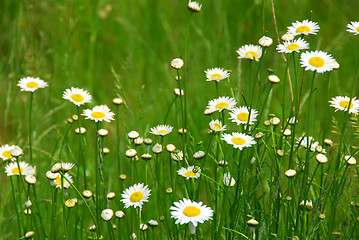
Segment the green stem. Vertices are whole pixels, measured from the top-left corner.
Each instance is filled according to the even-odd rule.
[[[33,92],[30,93],[29,108],[29,150],[30,164],[32,164],[32,108],[33,96]]]

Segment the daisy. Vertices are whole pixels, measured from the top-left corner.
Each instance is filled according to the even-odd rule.
[[[347,24],[347,28],[349,28],[345,31],[352,33],[354,33],[354,35],[358,35],[359,33],[359,21],[353,21],[349,24]]]
[[[175,224],[179,224],[183,225],[184,224],[191,223],[196,227],[198,223],[202,223],[207,220],[211,220],[213,215],[213,210],[205,205],[202,204],[202,202],[193,202],[189,199],[183,198],[183,200],[179,200],[179,202],[176,202],[172,203],[176,206],[172,206],[170,207],[171,213],[171,218],[177,219],[176,220]]]
[[[243,106],[241,107],[232,109],[230,113],[229,113],[231,117],[229,119],[233,122],[237,123],[237,125],[242,124],[247,124],[248,121],[251,126],[256,120],[257,115],[258,117],[258,113],[255,109],[251,109],[245,106]],[[250,110],[250,115],[249,113]]]
[[[316,50],[316,51],[305,52],[301,54],[301,59],[300,57],[302,67],[305,67],[305,71],[312,70],[310,71],[315,71],[319,73],[322,73],[328,71],[332,71],[335,65],[335,59],[329,54],[325,52]]]
[[[236,103],[235,99],[228,97],[220,97],[216,99],[214,99],[209,101],[207,108],[211,110],[212,111],[220,111],[220,112],[225,109],[231,110],[232,109],[233,109],[236,104]]]
[[[28,77],[24,78],[21,78],[17,85],[18,86],[22,89],[20,90],[23,91],[33,92],[40,88],[44,88],[49,85],[44,81],[38,78]]]
[[[205,71],[207,79],[206,81],[214,81],[221,82],[219,81],[228,78],[230,75],[230,73],[222,68],[213,68]]]
[[[187,6],[187,8],[191,11],[195,12],[199,12],[201,10],[202,4],[200,6],[199,3],[195,2],[191,2],[193,1],[189,0],[189,2]]]
[[[228,130],[226,129],[226,125],[222,125],[222,122],[217,119],[218,120],[213,120],[209,123],[209,127],[212,131],[216,132]]]
[[[82,114],[84,116],[86,116],[86,119],[94,120],[96,122],[105,120],[104,121],[110,122],[110,120],[114,120],[114,118],[113,118],[115,114],[112,112],[110,110],[107,106],[108,105],[102,105],[98,106],[95,106],[92,110],[90,109],[85,109]]]
[[[198,171],[194,172],[193,171],[195,167],[196,166],[190,166],[188,167],[187,168],[183,167],[177,171],[178,174],[184,177],[186,177],[186,179],[194,178],[198,178],[200,177],[200,173],[201,171],[200,167],[196,167]]]
[[[337,97],[333,97],[331,101],[328,102],[332,104],[330,106],[334,107],[336,109],[335,111],[341,110],[342,111],[348,111],[349,108],[349,114],[351,113],[358,114],[359,106],[359,100],[356,100],[355,96],[354,98],[350,100],[350,98],[346,96],[335,96]],[[350,105],[349,107],[349,103],[350,101]]]
[[[62,184],[63,186],[63,187],[67,189],[71,186],[69,182],[73,183],[74,182],[71,176],[67,173],[64,174],[65,177],[63,179],[62,176],[58,173],[54,173],[58,175],[57,176],[55,179],[50,181],[51,185],[56,187],[62,189]],[[66,180],[67,178],[68,180],[68,181]]]
[[[172,132],[173,127],[172,127],[168,125],[159,125],[150,129],[150,133],[156,135],[164,136]]]
[[[69,100],[73,103],[78,106],[91,102],[92,96],[85,90],[78,88],[71,87],[71,89],[66,89],[63,94],[63,98],[67,100]]]
[[[242,133],[234,132],[231,134],[227,134],[225,133],[223,134],[221,139],[225,141],[229,144],[233,145],[234,148],[238,148],[241,150],[245,147],[250,147],[256,143],[254,140],[254,138],[248,135]]]
[[[17,162],[12,162],[5,166],[5,172],[7,175],[8,176],[16,175],[20,175],[21,172],[21,175],[25,176],[29,173],[28,172],[30,165],[28,163],[21,161],[19,161],[19,167]]]
[[[299,50],[308,49],[309,49],[309,43],[304,40],[300,38],[292,41],[286,41],[282,43],[284,44],[279,44],[276,49],[279,52],[290,53],[295,52],[299,52]]]
[[[311,34],[315,34],[319,31],[320,27],[319,27],[318,23],[307,20],[305,20],[301,22],[297,21],[294,24],[293,22],[291,27],[290,25],[288,28],[287,34],[288,33],[294,36],[302,34],[306,35]]]
[[[241,59],[247,59],[259,61],[260,56],[261,58],[262,52],[262,48],[259,46],[254,45],[250,44],[249,45],[245,45],[239,48],[236,52],[239,54],[238,58]]]
[[[228,173],[224,173],[223,178],[223,184],[226,186],[233,187],[235,185],[236,181],[231,175],[229,171]]]
[[[147,185],[145,187],[143,183],[139,183],[130,187],[123,191],[121,195],[123,199],[121,201],[125,204],[125,208],[127,208],[133,206],[134,208],[138,207],[141,209],[144,202],[148,202],[148,198],[151,194],[150,195],[151,190],[149,189]]]
[[[0,158],[4,160],[2,161],[11,160],[9,159],[14,160],[16,160],[16,158],[14,158],[11,154],[11,150],[15,148],[16,145],[8,146],[10,145],[6,144],[0,147]]]

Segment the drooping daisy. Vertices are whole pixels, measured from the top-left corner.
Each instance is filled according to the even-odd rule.
[[[328,102],[332,104],[330,106],[334,107],[335,109],[335,111],[341,110],[342,111],[348,111],[349,108],[349,114],[351,113],[358,114],[359,106],[359,99],[358,101],[355,97],[350,101],[350,98],[346,96],[335,96],[337,97],[333,97],[331,101]],[[349,107],[349,102],[350,102],[350,106]]]
[[[73,103],[78,106],[91,102],[92,96],[85,90],[78,88],[71,87],[71,89],[66,89],[63,94],[63,98],[67,100],[69,100]]]
[[[33,92],[40,88],[44,88],[49,85],[44,81],[38,78],[28,77],[24,78],[21,78],[17,85],[18,86],[22,89],[20,90],[23,91]]]
[[[195,2],[191,2],[193,1],[189,0],[189,2],[187,6],[187,8],[191,11],[195,12],[199,12],[201,10],[202,4],[200,6],[199,3]]]
[[[226,129],[226,125],[222,125],[222,122],[217,119],[218,120],[213,120],[209,123],[209,127],[212,131],[216,132],[225,131]]]
[[[303,20],[302,22],[297,21],[293,23],[292,22],[292,26],[289,26],[288,29],[287,33],[291,34],[294,36],[302,34],[306,35],[311,34],[315,34],[319,31],[320,27],[319,27],[318,23],[311,21],[307,20]]]
[[[236,123],[238,124],[236,125],[243,124],[247,124],[248,120],[250,125],[254,124],[255,120],[256,122],[256,117],[258,116],[258,112],[254,109],[251,109],[245,106],[240,106],[242,107],[232,109],[230,113],[229,113],[231,117],[229,119]]]
[[[183,167],[177,171],[178,174],[184,177],[186,177],[186,179],[194,178],[198,178],[200,177],[200,173],[201,171],[200,167],[190,166],[186,168],[184,167]],[[196,169],[196,172],[194,172],[194,169]]]
[[[63,187],[67,189],[71,186],[69,182],[73,183],[74,182],[72,178],[72,176],[67,173],[64,174],[65,177],[63,179],[62,176],[58,173],[54,173],[58,175],[57,176],[55,179],[50,181],[51,185],[56,187],[57,188],[62,189],[62,184],[63,186]],[[68,180],[68,181],[66,180],[67,178]]]
[[[234,132],[231,134],[227,134],[225,133],[223,134],[221,139],[225,141],[229,144],[233,145],[234,148],[238,148],[241,150],[246,147],[250,147],[255,144],[256,144],[253,137],[250,136],[243,133]]]
[[[151,194],[150,195],[151,190],[149,189],[147,185],[145,187],[143,183],[139,183],[130,187],[123,191],[121,195],[123,199],[121,201],[125,204],[125,208],[127,208],[133,206],[134,208],[138,207],[141,209],[144,202],[148,202],[148,198]]]
[[[168,125],[159,125],[150,129],[150,133],[156,135],[164,136],[172,132],[173,127],[172,127]]]
[[[224,173],[223,178],[223,183],[225,186],[232,187],[235,185],[236,181],[231,175],[229,171],[228,173]]]
[[[329,54],[325,52],[316,50],[316,51],[305,52],[301,54],[301,59],[300,57],[301,65],[301,66],[305,68],[305,71],[312,70],[310,71],[315,71],[319,73],[327,72],[328,71],[332,71],[335,65],[335,59]]]
[[[215,81],[219,82],[224,79],[228,78],[230,75],[230,73],[222,68],[213,68],[205,71],[207,79],[206,81]]]
[[[210,100],[207,107],[209,109],[212,111],[220,111],[220,112],[225,109],[229,110],[233,109],[236,104],[236,103],[235,99],[231,98],[226,96],[225,98],[224,96],[216,99]]]
[[[245,45],[241,47],[236,51],[239,55],[238,58],[241,59],[247,59],[259,61],[260,58],[262,54],[262,49],[260,46],[249,44],[250,45]]]
[[[29,173],[28,172],[30,165],[28,163],[21,161],[19,161],[19,167],[17,162],[11,162],[5,166],[5,172],[7,175],[8,176],[16,175],[20,175],[21,172],[21,175],[25,176]]]
[[[16,160],[16,158],[14,158],[11,154],[11,150],[17,145],[8,146],[10,145],[6,144],[0,147],[0,158],[4,161],[12,159],[10,160]]]
[[[358,35],[359,33],[359,21],[353,21],[349,24],[347,24],[347,28],[349,28],[345,31],[352,33],[354,33],[354,35]]]
[[[94,120],[96,122],[101,121],[105,120],[104,121],[110,122],[110,120],[114,120],[114,116],[115,114],[106,106],[108,105],[101,105],[99,106],[95,106],[92,110],[90,109],[85,109],[82,114],[82,115],[86,117],[86,119]]]
[[[201,202],[194,202],[188,199],[184,198],[183,199],[178,201],[180,202],[176,202],[172,203],[176,206],[172,206],[170,207],[171,213],[171,218],[177,219],[176,220],[175,224],[179,224],[183,225],[184,224],[191,223],[196,227],[198,223],[202,223],[207,220],[211,220],[213,215],[213,210],[209,207],[208,207]]]
[[[300,38],[292,41],[286,41],[282,43],[284,44],[279,44],[276,49],[279,52],[290,53],[295,52],[299,52],[299,50],[308,49],[309,49],[309,43],[304,40]]]

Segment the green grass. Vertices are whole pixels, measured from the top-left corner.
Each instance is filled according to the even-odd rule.
[[[100,230],[105,239],[127,239],[134,232],[143,239],[245,239],[244,235],[251,239],[253,235],[245,222],[254,217],[259,223],[256,232],[256,239],[292,239],[295,235],[302,239],[358,239],[358,166],[346,166],[342,156],[356,153],[358,142],[358,117],[330,108],[328,101],[335,96],[359,96],[355,82],[358,77],[358,37],[346,32],[346,24],[357,20],[356,0],[349,0],[344,3],[335,0],[317,1],[274,1],[279,36],[285,33],[290,23],[311,18],[321,26],[319,33],[310,37],[310,50],[322,50],[332,54],[340,65],[340,69],[329,73],[317,74],[310,94],[313,72],[305,72],[301,109],[295,129],[286,123],[292,109],[285,63],[275,49],[277,42],[270,0],[240,1],[202,1],[202,10],[190,17],[186,1],[141,0],[137,1],[85,1],[1,1],[0,30],[0,82],[1,86],[0,145],[15,144],[24,149],[24,156],[19,160],[29,162],[29,94],[21,91],[16,85],[20,78],[30,76],[39,77],[49,83],[49,87],[35,91],[32,107],[33,163],[37,168],[37,184],[29,187],[33,213],[31,218],[21,213],[24,208],[25,194],[18,177],[13,177],[16,193],[14,203],[10,177],[1,173],[0,218],[2,239],[15,239],[33,229],[36,233],[34,239],[66,239],[85,239],[89,236],[96,237],[87,228],[94,223],[84,202],[73,188],[69,188],[69,196],[63,196],[62,191],[52,188],[45,174],[57,161],[77,163],[70,172],[80,193],[84,190],[83,173],[84,169],[79,151],[79,137],[74,132],[79,122],[70,124],[65,121],[77,112],[77,107],[62,98],[63,91],[73,86],[88,90],[94,99],[81,110],[105,103],[116,113],[112,98],[121,97],[126,103],[119,106],[116,121],[99,124],[111,133],[100,143],[112,151],[103,157],[103,173],[106,192],[115,191],[116,197],[108,202],[110,209],[125,211],[125,217],[120,220],[113,218],[110,223],[118,225],[114,232],[100,219]],[[88,131],[81,140],[87,174],[88,188],[100,197],[99,205],[92,199],[87,204],[96,217],[106,206],[105,195],[96,164],[99,160],[94,122],[82,118],[81,123]],[[260,112],[258,124],[250,133],[242,127],[230,122],[228,113],[207,116],[203,114],[209,100],[224,96],[231,96],[232,90],[239,107],[250,104]],[[198,225],[196,235],[190,235],[188,225],[174,225],[175,220],[170,218],[170,206],[184,197],[203,203],[214,210],[213,220]],[[135,146],[125,135],[132,130],[138,131],[142,137],[150,137],[155,142],[172,143],[185,153],[185,162],[174,162],[166,150],[162,153],[148,161],[132,161],[125,156],[125,149],[136,148],[139,157],[148,150],[146,145]],[[152,190],[149,202],[143,205],[141,222],[156,219],[160,226],[141,233],[138,228],[139,221],[135,209],[126,209],[120,200],[122,191],[136,183],[143,182]],[[218,118],[226,122],[229,132],[246,132],[253,136],[260,131],[265,134],[254,147],[238,151],[220,139],[220,135],[208,134],[208,122]],[[170,110],[170,104],[175,98],[173,89],[178,87],[175,77],[178,73],[170,67],[171,60],[177,57],[185,58],[185,69],[178,72],[185,81],[187,132],[185,138],[176,131],[184,125],[182,118],[182,103],[178,97]],[[297,146],[291,137],[284,138],[280,130],[289,127],[297,138],[309,134],[327,150],[328,163],[317,167],[316,154]],[[246,44],[256,44],[264,34],[275,40],[259,64],[248,60],[238,60],[236,50]],[[231,70],[231,86],[224,80],[218,84],[218,92],[214,82],[206,82],[204,70],[216,67]],[[179,168],[188,165],[201,166],[202,176],[195,180],[187,180],[175,173]],[[167,124],[174,127],[174,131],[163,139],[149,133],[150,128],[160,124]],[[302,82],[302,69],[299,65],[299,54],[295,55],[297,65],[292,65],[291,55],[287,54],[292,81]],[[232,188],[223,187],[222,175],[229,170],[238,183]],[[313,201],[313,211],[299,211],[298,204],[304,197]],[[63,210],[63,199],[78,197],[76,208]],[[279,126],[265,126],[264,121],[275,115],[282,120]],[[268,82],[266,77],[271,73],[278,75],[282,81],[275,85]],[[198,150],[206,151],[206,158],[194,161],[192,154]],[[283,173],[291,167],[297,170],[297,176],[289,180]],[[221,160],[229,161],[229,168],[220,168],[216,163]],[[334,147],[324,146],[325,137],[333,140]],[[16,205],[23,228],[19,234]],[[277,156],[277,149],[284,150],[284,157]],[[184,45],[189,24],[187,50]],[[126,181],[119,178],[121,173],[128,175]],[[117,138],[120,138],[120,152],[117,152]],[[164,193],[170,186],[173,190],[172,194]],[[252,92],[254,82],[261,84]],[[65,235],[64,216],[68,219]],[[294,86],[294,95],[298,95],[299,89]],[[169,114],[168,120],[164,122],[167,110]],[[250,163],[253,156],[256,160],[254,164]],[[322,221],[319,214],[326,214]],[[3,161],[2,170],[7,163]]]

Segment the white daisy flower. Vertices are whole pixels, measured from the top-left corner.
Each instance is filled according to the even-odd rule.
[[[156,154],[158,154],[162,152],[162,145],[158,143],[157,143],[153,146],[152,151]]]
[[[172,132],[173,127],[172,127],[168,125],[159,125],[150,129],[150,133],[156,135],[164,136]]]
[[[234,148],[238,148],[241,150],[246,147],[250,147],[255,144],[256,144],[253,137],[250,136],[243,133],[234,132],[231,134],[227,134],[225,133],[223,134],[221,139],[225,141],[229,144],[233,145]]]
[[[305,68],[305,71],[311,70],[312,71],[316,71],[317,73],[321,73],[329,71],[332,71],[335,65],[335,59],[329,54],[325,52],[316,50],[316,51],[305,52],[301,54],[301,59],[300,57],[301,65],[301,66]]]
[[[64,174],[65,178],[61,178],[63,177],[58,173],[57,172],[57,177],[53,180],[50,181],[51,185],[56,187],[57,188],[62,189],[62,184],[63,186],[63,187],[67,189],[71,186],[69,182],[73,183],[74,182],[71,176],[67,173]],[[68,180],[68,181],[66,180],[67,178]]]
[[[279,52],[290,53],[295,52],[299,52],[299,50],[308,49],[309,49],[309,43],[304,40],[301,38],[291,41],[286,41],[282,43],[284,44],[279,44],[276,49]]]
[[[222,122],[217,119],[218,120],[213,120],[209,123],[209,127],[212,131],[217,132],[228,130],[226,129],[226,125],[222,125]]]
[[[242,107],[232,109],[229,113],[231,117],[229,119],[233,122],[237,123],[237,125],[242,124],[247,124],[248,120],[250,125],[254,124],[255,120],[256,122],[256,116],[257,118],[258,114],[257,110],[253,109],[251,109],[245,106],[240,106]],[[249,114],[249,110],[250,112],[250,117]]]
[[[142,208],[142,206],[144,202],[148,202],[148,198],[151,194],[150,195],[151,190],[149,189],[147,185],[145,187],[143,183],[139,183],[130,187],[123,191],[121,195],[123,199],[121,201],[125,204],[125,208],[131,207],[132,205],[135,209],[137,207]]]
[[[171,63],[171,67],[178,70],[179,69],[181,69],[184,65],[184,63],[182,59],[180,58],[176,58],[172,60]]]
[[[220,111],[220,112],[225,109],[230,110],[234,108],[236,104],[236,103],[235,99],[228,97],[224,97],[224,96],[216,99],[210,100],[208,104],[207,109],[210,109],[210,111]]]
[[[17,162],[11,162],[5,166],[5,172],[7,175],[8,176],[16,175],[20,175],[20,173],[24,176],[28,175],[29,167],[31,166],[27,163],[22,161],[19,161],[19,167]]]
[[[17,146],[15,145],[10,146],[7,144],[0,146],[0,157],[3,161],[10,160],[16,160],[16,158],[14,158],[11,154],[11,150],[15,148]]]
[[[260,58],[262,54],[262,49],[260,46],[249,44],[250,45],[245,45],[241,47],[236,51],[239,55],[238,58],[241,59],[247,59],[259,61]]]
[[[172,159],[175,161],[183,161],[183,156],[184,158],[183,151],[179,150],[181,151],[176,152],[172,152],[171,155]]]
[[[294,23],[292,23],[292,26],[289,26],[288,29],[287,33],[291,34],[294,36],[302,34],[306,35],[310,34],[314,34],[316,35],[320,28],[318,24],[318,23],[307,20],[303,20],[302,22],[297,21]]]
[[[177,219],[176,220],[175,224],[179,224],[183,225],[184,224],[191,223],[196,227],[198,223],[202,223],[207,220],[211,220],[213,215],[213,210],[209,207],[208,207],[201,202],[193,202],[189,199],[183,198],[183,200],[179,200],[179,202],[176,202],[172,203],[176,206],[172,206],[170,207],[171,213],[171,218]]]
[[[67,162],[62,162],[61,164],[63,172],[64,171],[70,171],[75,165],[75,164]]]
[[[204,151],[200,150],[199,150],[193,154],[193,158],[195,159],[199,159],[204,157],[206,153]]]
[[[236,181],[233,177],[232,178],[230,172],[226,173],[224,173],[223,178],[223,184],[226,186],[233,187],[235,185]]]
[[[186,179],[194,178],[198,178],[200,177],[200,173],[201,171],[200,167],[196,167],[197,172],[193,172],[193,171],[195,167],[196,166],[190,166],[186,168],[184,167],[183,167],[177,171],[178,174],[184,177],[186,177]]]
[[[92,96],[85,90],[78,88],[71,87],[71,89],[66,89],[63,94],[63,98],[67,100],[69,100],[73,103],[78,106],[82,105],[86,103],[90,103],[92,98]]]
[[[48,86],[48,84],[44,81],[38,78],[28,77],[24,78],[21,78],[17,85],[18,86],[22,89],[20,90],[23,91],[33,92],[40,88],[44,88]]]
[[[359,106],[359,99],[358,101],[355,97],[350,101],[350,98],[346,96],[335,96],[337,97],[333,97],[331,101],[328,102],[332,104],[330,106],[334,107],[336,109],[335,111],[341,110],[342,111],[348,111],[349,108],[349,114],[351,113],[358,114]],[[350,106],[349,107],[349,102],[350,102]]]
[[[354,35],[358,35],[359,33],[359,21],[352,21],[351,23],[346,25],[348,29],[345,31],[352,33],[354,33]]]
[[[213,68],[205,71],[207,80],[205,81],[215,81],[219,82],[224,79],[228,78],[230,75],[230,73],[222,68]]]
[[[82,115],[86,117],[86,119],[94,120],[96,122],[101,121],[105,120],[104,121],[110,122],[110,120],[114,120],[114,116],[115,114],[106,106],[108,105],[101,105],[99,106],[95,106],[92,110],[90,109],[85,109],[82,114]]]
[[[199,12],[201,10],[202,4],[200,6],[199,3],[195,2],[191,2],[193,1],[189,0],[189,2],[187,6],[187,8],[191,11],[195,12]]]

